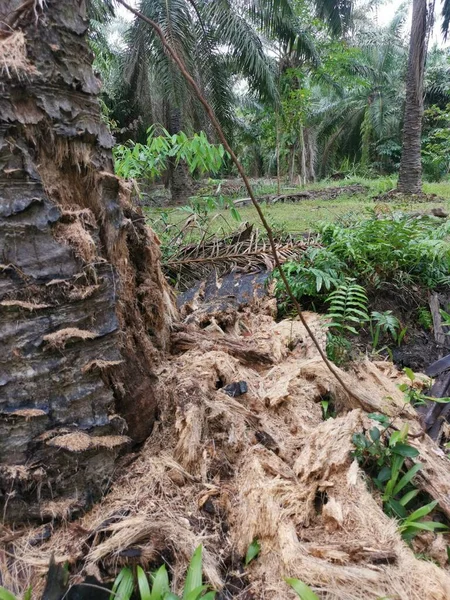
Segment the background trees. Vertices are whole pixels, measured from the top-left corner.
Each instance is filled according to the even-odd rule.
[[[399,187],[410,189],[420,167],[423,139],[414,123],[421,119],[422,109],[404,112],[407,91],[410,105],[414,87],[423,85],[424,108],[437,104],[444,111],[448,98],[449,65],[447,48],[431,50],[420,81],[406,80],[409,33],[406,29],[406,8],[401,9],[389,25],[378,25],[378,3],[287,0],[275,3],[264,0],[248,3],[226,0],[215,3],[183,0],[165,2],[142,0],[140,10],[158,22],[193,74],[249,170],[258,176],[275,175],[278,163],[281,176],[294,183],[303,183],[338,172],[352,172],[370,176],[398,172],[402,150],[402,130],[415,138],[412,151],[405,146],[403,162],[408,164],[400,178]],[[216,138],[200,106],[146,24],[135,19],[122,34],[116,30],[104,36],[96,26],[92,41],[96,62],[106,82],[104,107],[120,141],[131,139],[145,141],[148,126],[157,122],[173,133],[181,129],[188,134],[204,130],[213,143]],[[174,201],[185,202],[192,189],[186,168],[181,163],[177,168],[171,163],[165,177],[166,184],[171,187]],[[415,24],[421,3],[416,2]]]

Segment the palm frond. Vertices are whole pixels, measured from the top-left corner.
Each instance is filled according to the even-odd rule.
[[[220,238],[213,235],[203,242],[189,244],[179,249],[163,262],[163,268],[167,276],[177,281],[180,289],[187,289],[196,281],[207,279],[208,275],[215,270],[219,278],[231,272],[253,273],[261,271],[272,271],[275,265],[271,249],[268,241],[261,237],[258,230],[251,225],[245,225],[240,231],[231,236]],[[305,241],[278,241],[277,248],[279,258],[283,262],[297,258],[303,253],[307,246]]]
[[[315,0],[314,4],[315,4],[318,17],[324,21],[335,35],[341,35],[345,33],[350,23],[352,12],[352,0]]]
[[[447,40],[448,33],[450,25],[450,0],[444,0],[442,8],[442,15],[443,19],[442,26],[442,31],[444,38],[444,40]]]

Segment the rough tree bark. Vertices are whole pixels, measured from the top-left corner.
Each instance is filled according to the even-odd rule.
[[[186,163],[180,160],[177,165],[174,159],[169,164],[169,186],[171,193],[172,203],[179,205],[184,205],[188,203],[190,197],[193,193],[193,181]],[[178,134],[181,130],[181,113],[179,108],[169,106],[168,111],[168,130],[171,135]]]
[[[400,169],[397,189],[400,192],[409,194],[422,192],[421,140],[423,107],[423,84],[426,53],[427,21],[427,0],[413,0],[413,9],[406,86],[406,96]]]
[[[168,339],[172,302],[160,270],[157,238],[146,228],[142,215],[131,205],[129,192],[113,174],[111,155],[112,139],[101,119],[97,97],[100,85],[91,68],[92,59],[85,40],[87,25],[84,0],[53,0],[41,1],[3,0],[0,4],[0,485],[0,509],[6,519],[15,520],[66,516],[86,507],[106,489],[117,457],[132,440],[141,441],[151,432],[160,393],[154,367]]]

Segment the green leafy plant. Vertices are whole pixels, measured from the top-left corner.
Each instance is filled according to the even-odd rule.
[[[326,347],[327,357],[337,365],[339,366],[343,365],[348,361],[350,353],[352,346],[351,342],[345,337],[341,334],[334,334],[329,331],[327,333]]]
[[[123,568],[118,575],[114,583],[111,594],[110,600],[130,600],[137,582],[140,600],[213,600],[215,596],[216,592],[212,591],[207,591],[207,586],[202,584],[202,547],[200,544],[195,551],[190,562],[187,573],[182,596],[180,597],[170,591],[169,577],[165,565],[162,565],[152,577],[151,586],[147,577],[143,569],[139,566],[136,569],[136,578],[131,569],[127,567]]]
[[[360,327],[369,320],[368,309],[368,299],[365,289],[353,280],[348,278],[334,291],[328,296],[329,308],[326,316],[331,322],[326,323],[329,329],[333,329],[339,332],[349,332],[354,334],[358,333],[356,327]]]
[[[383,312],[372,311],[370,315],[369,325],[370,329],[372,347],[374,352],[377,350],[380,336],[384,334],[389,334],[393,341],[400,345],[406,333],[406,328],[402,329],[399,320],[393,315],[391,310]]]
[[[0,600],[19,600],[17,597],[6,589],[4,587],[0,586]],[[31,588],[28,588],[25,593],[22,599],[23,600],[31,600],[32,596],[31,597],[32,592]]]
[[[298,301],[304,297],[314,298],[322,296],[338,286],[344,279],[342,272],[344,266],[341,260],[324,248],[320,248],[309,246],[299,261],[288,262],[283,265],[283,269],[293,292]],[[282,307],[288,305],[285,288],[283,283],[279,277],[278,271],[274,271],[274,277],[276,281],[275,293]]]
[[[426,330],[432,330],[433,326],[433,321],[431,313],[428,307],[420,306],[417,312],[417,319],[419,324]]]
[[[320,225],[321,241],[327,248],[327,252],[336,256],[346,267],[346,274],[356,278],[360,284],[370,287],[379,288],[388,282],[398,289],[415,282],[430,289],[448,281],[450,268],[450,244],[448,240],[450,225],[446,222],[438,226],[432,217],[415,218],[395,213],[387,218],[379,218],[375,215],[371,218],[359,222],[357,227],[353,226],[345,227],[337,223]]]
[[[370,417],[381,424],[383,428],[373,427],[369,432],[368,437],[362,433],[355,433],[352,439],[355,446],[354,456],[370,477],[373,484],[382,493],[383,509],[390,516],[399,519],[399,529],[405,539],[410,540],[420,530],[448,530],[447,526],[440,523],[420,520],[429,514],[438,504],[432,502],[412,509],[408,507],[415,502],[421,492],[412,483],[414,478],[422,467],[422,463],[416,463],[410,468],[406,467],[405,460],[417,457],[419,453],[416,449],[407,443],[408,429],[407,423],[400,431],[393,431],[388,437],[387,433],[391,426],[390,420],[385,415],[371,414]]]
[[[162,127],[160,135],[155,135],[156,127],[152,125],[147,131],[148,136],[146,144],[132,142],[122,145],[115,146],[114,150],[115,168],[117,175],[126,179],[146,179],[151,181],[161,176],[168,167],[169,160],[173,158],[177,164],[180,160],[186,162],[191,173],[197,171],[201,173],[210,172],[215,173],[219,171],[226,156],[225,150],[221,144],[217,145],[211,144],[203,131],[190,137],[183,132],[171,135]]]
[[[252,541],[253,542],[249,545],[245,558],[245,564],[246,566],[259,555],[261,549],[261,545],[257,539],[256,539]]]

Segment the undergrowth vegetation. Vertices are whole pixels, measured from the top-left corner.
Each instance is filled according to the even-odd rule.
[[[390,309],[383,312],[370,309],[369,299],[381,295],[387,291],[400,297],[405,296],[410,303],[412,295],[419,312],[419,319],[428,329],[431,325],[431,316],[424,305],[427,291],[442,288],[450,283],[450,224],[431,216],[409,216],[400,213],[381,218],[376,215],[362,220],[351,220],[344,223],[326,223],[318,226],[319,233],[315,245],[308,248],[299,261],[285,263],[284,269],[295,296],[304,305],[325,313],[328,332],[328,353],[330,358],[338,363],[343,363],[349,351],[348,335],[357,335],[363,327],[370,338],[373,353],[380,350],[380,341],[400,345],[407,331]],[[275,271],[275,290],[281,314],[289,313],[292,308],[283,283]]]
[[[158,570],[151,578],[151,585],[146,574],[142,568],[138,565],[135,575],[129,567],[125,567],[121,570],[114,583],[110,598],[110,600],[130,600],[136,586],[139,593],[138,599],[143,600],[213,600],[217,592],[211,591],[207,591],[207,586],[203,584],[202,567],[202,547],[200,544],[193,554],[187,572],[183,592],[181,598],[170,590],[170,586],[169,577],[165,565],[162,565]]]
[[[399,431],[393,429],[393,425],[389,418],[384,415],[374,413],[369,415],[371,419],[379,423],[381,428],[375,426],[368,432],[368,436],[363,433],[356,433],[352,436],[355,447],[354,455],[368,476],[372,487],[379,492],[385,513],[399,521],[399,530],[405,540],[409,542],[421,531],[448,531],[448,526],[438,520],[424,519],[439,507],[437,501],[431,501],[427,494],[414,485],[414,478],[424,466],[419,462],[410,467],[407,461],[420,455],[417,449],[407,443],[408,429],[407,424]]]

